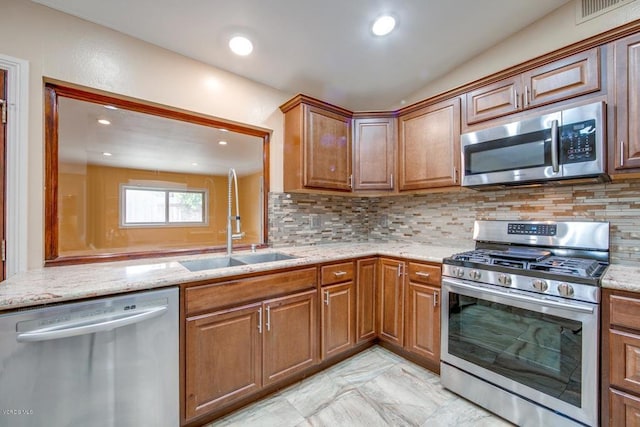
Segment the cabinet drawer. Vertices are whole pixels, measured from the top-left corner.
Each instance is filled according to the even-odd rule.
[[[640,394],[640,336],[624,332],[614,330],[610,330],[610,381],[612,385]]]
[[[272,274],[244,279],[235,280],[187,288],[185,292],[186,303],[185,308],[187,315],[245,303],[261,299],[265,299],[316,287],[316,267]]]
[[[323,286],[353,280],[354,276],[354,269],[353,262],[345,262],[347,263],[334,264],[321,267],[321,285]]]
[[[440,286],[441,278],[441,266],[437,265],[431,265],[419,263],[409,262],[408,273],[409,271],[409,281],[414,282]]]
[[[624,393],[614,389],[609,389],[610,408],[609,421],[609,426],[615,427],[619,426],[632,427],[640,426],[640,399],[639,397]]]
[[[610,312],[611,324],[634,329],[640,330],[640,299],[625,297],[616,295],[612,295],[610,299]]]

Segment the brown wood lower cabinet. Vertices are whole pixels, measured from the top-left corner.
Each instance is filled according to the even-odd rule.
[[[440,360],[440,309],[441,305],[440,296],[441,266],[423,263],[409,262],[408,267],[407,293],[405,310],[406,314],[406,324],[405,349],[419,356],[430,363],[431,367],[437,371]]]
[[[266,301],[263,305],[265,319],[263,323],[264,338],[263,355],[263,386],[268,385],[313,365],[317,362],[317,340],[316,289],[303,293],[279,298]]]
[[[434,362],[439,364],[440,354],[440,304],[439,297],[441,288],[410,282],[407,288],[407,304],[406,349]]]
[[[403,346],[404,322],[404,271],[405,265],[404,261],[392,260],[394,259],[380,258],[380,275],[378,295],[378,323],[379,339],[399,346]]]
[[[268,386],[284,380],[319,363],[316,268],[271,275],[274,289],[282,281],[298,284],[300,288],[308,290],[231,308],[214,309],[210,312],[190,314],[188,309],[185,323],[184,384],[184,419],[188,422],[198,417],[213,413]],[[215,301],[217,295],[226,295],[228,286],[238,286],[239,291],[243,289],[243,281],[235,281],[194,288],[189,301],[195,295]],[[261,278],[250,278],[251,283],[267,283]],[[191,307],[202,307],[192,302]],[[265,291],[260,288],[257,293]]]
[[[190,418],[206,413],[229,402],[250,394],[262,387],[261,359],[262,355],[262,338],[259,328],[259,314],[263,304],[258,303],[195,317],[186,321],[186,374],[185,378],[186,394],[186,417]]]
[[[378,278],[378,260],[376,257],[357,261],[356,298],[356,342],[358,343],[373,340],[377,337],[376,322],[376,290]]]
[[[640,426],[640,299],[636,294],[620,291],[613,291],[604,289],[602,306],[603,318],[603,339],[602,362],[603,375],[602,394],[602,413],[601,420],[602,426],[619,427]]]
[[[640,399],[636,396],[619,391],[611,388],[609,392],[610,404],[610,426],[615,427],[621,426],[632,427],[640,427]]]
[[[322,295],[322,355],[324,359],[349,350],[355,343],[355,298],[354,285],[353,280],[345,283],[323,287],[321,291]]]

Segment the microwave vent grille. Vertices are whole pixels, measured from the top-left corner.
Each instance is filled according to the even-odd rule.
[[[637,0],[578,0],[576,3],[576,16],[577,24],[580,24],[610,11],[614,9],[635,1]]]

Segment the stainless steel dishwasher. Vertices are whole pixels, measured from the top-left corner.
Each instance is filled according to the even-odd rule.
[[[171,288],[9,313],[0,316],[0,426],[22,427],[49,426],[94,426],[98,427],[153,426],[175,427],[179,425],[179,387],[178,288]]]

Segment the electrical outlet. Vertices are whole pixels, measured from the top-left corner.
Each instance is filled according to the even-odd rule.
[[[309,224],[311,229],[319,229],[321,226],[320,216],[317,214],[310,214],[309,217]]]

